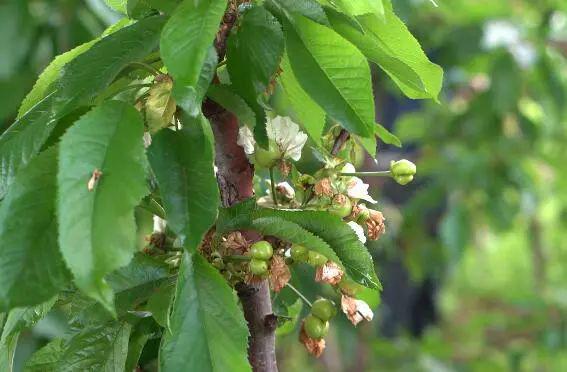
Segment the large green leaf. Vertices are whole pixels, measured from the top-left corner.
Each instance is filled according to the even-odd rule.
[[[316,22],[325,25],[329,25],[324,11],[320,4],[315,0],[266,0],[266,4],[269,9],[280,16],[285,16],[291,19],[298,15],[306,17]]]
[[[370,288],[381,289],[381,285],[376,275],[372,258],[365,246],[360,242],[352,229],[343,221],[339,218],[326,212],[310,211],[277,210],[271,209],[259,209],[253,213],[253,218],[262,217],[278,217],[297,224],[326,242],[334,251],[350,277],[357,282]]]
[[[52,148],[43,153],[32,161],[18,173],[10,190],[0,206],[0,287],[0,311],[6,311],[14,307],[35,305],[51,298],[64,286],[69,276],[58,247],[55,207],[56,203],[56,189],[57,155],[56,149]]]
[[[325,113],[321,107],[315,103],[307,93],[303,89],[297,80],[290,65],[287,55],[282,60],[281,68],[282,72],[279,81],[285,94],[290,112],[290,116],[303,127],[309,136],[316,144],[320,144],[325,124]]]
[[[150,17],[105,37],[72,61],[66,64],[55,90],[34,106],[21,117],[5,132],[0,137],[0,163],[2,167],[0,171],[0,198],[4,197],[10,184],[19,168],[29,162],[40,150],[60,119],[81,105],[89,105],[98,93],[109,85],[130,62],[141,59],[157,47],[158,43],[159,33],[164,22],[164,17]]]
[[[54,83],[59,77],[64,66],[71,61],[89,49],[103,37],[107,36],[129,25],[131,21],[124,18],[106,29],[100,37],[80,45],[71,50],[64,53],[56,57],[41,73],[32,89],[26,96],[22,102],[18,112],[18,118],[22,116],[35,105],[56,88]]]
[[[200,243],[204,235],[215,221],[219,202],[219,193],[213,167],[214,161],[214,147],[212,133],[209,123],[202,115],[194,119],[185,114],[182,118],[184,128],[178,131],[163,130],[153,137],[148,156],[159,186],[169,227],[182,239],[185,247],[191,251],[195,250]]]
[[[58,367],[57,363],[63,354],[64,350],[64,339],[55,339],[34,353],[26,363],[24,370],[26,372],[58,372]]]
[[[311,249],[317,250],[344,267],[348,276],[357,282],[370,288],[381,289],[381,284],[376,275],[372,258],[365,246],[361,243],[352,229],[338,217],[322,211],[292,210],[280,210],[256,207],[254,197],[228,208],[222,208],[219,213],[219,219],[217,223],[217,233],[224,233],[228,231],[243,229],[255,229],[267,235],[273,235],[289,241],[305,245]],[[332,251],[327,250],[329,246]]]
[[[125,371],[125,366],[128,353],[128,343],[131,331],[131,327],[128,323],[122,322],[110,322],[110,323],[94,326],[83,330],[75,335],[65,342],[64,350],[56,364],[58,372],[92,371],[121,372]]]
[[[365,14],[355,17],[364,30],[364,33],[352,27],[349,20],[343,15],[331,9],[327,9],[327,14],[333,29],[360,49],[368,59],[380,66],[394,81],[409,98],[430,98],[437,99],[442,83],[443,72],[441,68],[429,61],[418,42],[409,31],[403,23],[393,12],[391,5],[385,5],[385,15],[382,19],[373,14]]]
[[[237,116],[239,120],[250,127],[252,127],[256,124],[255,114],[245,101],[237,94],[232,90],[230,86],[219,84],[214,84],[209,86],[207,94],[209,98]]]
[[[164,372],[191,371],[209,371],[222,372],[229,371],[238,372],[251,370],[247,358],[247,344],[248,330],[242,313],[237,304],[236,297],[222,276],[198,253],[190,253],[186,252],[183,257],[180,271],[176,298],[171,319],[171,332],[167,332],[164,336],[160,353],[160,369]]]
[[[133,107],[118,101],[109,101],[85,114],[62,138],[60,148],[58,183],[59,187],[58,214],[60,247],[64,257],[75,278],[75,283],[86,294],[99,301],[112,311],[113,307],[113,293],[104,280],[104,276],[129,262],[136,248],[136,229],[134,217],[134,209],[146,192],[145,167],[146,163],[143,144],[143,123],[140,115]],[[96,182],[95,172],[101,172],[100,178]]]
[[[39,305],[31,307],[16,308],[9,312],[3,327],[0,339],[0,372],[13,372],[13,360],[19,335],[21,331],[32,326],[46,315],[55,303],[56,299],[55,297]]]
[[[170,278],[169,267],[160,260],[141,254],[136,254],[129,264],[109,274],[106,279],[115,294],[115,300],[116,314],[119,318],[127,316],[132,311],[143,311],[143,303],[153,296],[162,286],[171,284],[172,278]],[[112,320],[111,314],[105,311],[101,304],[80,293],[74,293],[64,300],[70,319],[69,323],[74,326],[82,326],[90,324],[98,324]]]
[[[199,82],[203,73],[203,68],[208,68],[207,63],[213,53],[211,47],[216,34],[227,4],[226,0],[185,0],[178,6],[165,26],[161,35],[160,46],[161,56],[169,72],[173,76],[175,85],[174,92],[181,92],[174,96],[179,102],[184,101],[188,104],[182,105],[190,115],[198,112],[201,101],[206,91],[206,87],[199,87]]]
[[[275,17],[268,12],[264,7],[257,6],[246,11],[238,25],[233,31],[227,42],[227,67],[232,85],[254,111],[256,116],[256,125],[254,129],[256,139],[263,147],[267,147],[268,141],[265,123],[266,118],[264,109],[261,104],[262,97],[278,68],[284,49],[284,40],[281,26]]]
[[[370,70],[366,59],[359,50],[332,30],[305,18],[296,18],[292,25],[286,22],[284,26],[285,30],[287,51],[291,66],[296,77],[304,90],[332,117],[351,133],[370,138],[374,135],[374,103],[371,86]]]

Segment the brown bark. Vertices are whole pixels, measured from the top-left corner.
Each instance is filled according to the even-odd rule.
[[[215,138],[217,177],[223,206],[227,207],[253,196],[253,178],[254,170],[241,147],[237,143],[239,125],[235,115],[227,111],[212,101],[206,101],[203,106],[203,112],[211,123]],[[255,372],[277,372],[275,349],[275,318],[273,314],[268,284],[265,280],[257,284],[250,284],[240,283],[237,287],[238,295],[241,301],[250,332],[248,355],[249,360]],[[256,240],[251,236],[246,237]]]

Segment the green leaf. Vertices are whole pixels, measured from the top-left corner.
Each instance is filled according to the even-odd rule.
[[[158,328],[154,321],[150,318],[144,318],[139,321],[131,332],[128,348],[128,353],[124,371],[135,371],[144,347],[149,339],[155,334],[159,332]]]
[[[313,211],[274,210],[262,208],[253,213],[253,218],[266,217],[278,217],[297,224],[326,242],[333,250],[346,270],[347,275],[360,284],[370,288],[381,289],[381,285],[375,273],[372,258],[365,246],[360,242],[352,229],[343,221],[338,217],[325,212]]]
[[[392,145],[399,147],[402,145],[400,140],[393,134],[380,124],[376,124],[375,128],[375,132],[376,134],[384,143]]]
[[[160,75],[157,79],[158,81],[149,89],[145,107],[145,113],[146,123],[150,132],[152,134],[163,128],[170,126],[177,107],[175,101],[172,97],[173,80],[166,75]]]
[[[436,100],[442,85],[443,73],[441,68],[429,61],[418,42],[409,31],[403,23],[392,11],[391,5],[386,5],[385,10],[385,17],[381,19],[372,14],[361,15],[355,18],[364,29],[364,33],[352,27],[348,19],[344,16],[331,9],[327,9],[327,15],[334,30],[361,50],[367,58],[381,67],[394,81],[407,96],[414,99],[427,98],[432,98]]]
[[[136,254],[129,264],[108,275],[106,279],[115,294],[116,316],[121,317],[125,316],[131,311],[140,310],[142,304],[146,301],[161,287],[171,282],[169,267],[160,260],[141,254]],[[101,304],[79,293],[75,293],[65,300],[69,312],[70,324],[77,325],[98,324],[112,320],[112,315],[105,311]]]
[[[133,210],[146,193],[145,167],[146,163],[143,144],[143,124],[140,115],[133,107],[118,101],[108,101],[82,117],[62,138],[60,145],[58,182],[59,188],[58,214],[60,247],[64,257],[75,278],[75,283],[84,293],[101,302],[108,310],[113,311],[113,296],[112,291],[104,280],[104,276],[129,262],[136,248],[136,228]],[[95,172],[101,172],[97,182]]]
[[[323,240],[302,227],[298,224],[279,217],[263,217],[253,219],[248,227],[261,233],[264,235],[274,236],[280,239],[307,247],[324,255],[328,258],[342,267],[341,261],[329,245]]]
[[[127,6],[128,0],[105,0],[105,3],[111,8],[116,11],[125,15],[127,15]]]
[[[97,40],[93,40],[78,46],[73,49],[58,56],[50,63],[40,75],[34,86],[22,102],[20,108],[19,107],[17,118],[21,117],[36,104],[43,99],[46,95],[50,93],[50,88],[57,79],[63,66],[90,48],[95,44]]]
[[[58,372],[58,367],[57,363],[63,354],[64,350],[64,339],[55,339],[34,353],[26,363],[24,370],[26,372]]]
[[[158,288],[155,291],[148,300],[146,307],[147,311],[151,312],[154,319],[159,325],[169,330],[170,320],[170,314],[171,306],[175,290],[175,283],[169,282],[165,282]]]
[[[185,247],[191,252],[197,248],[205,234],[215,221],[219,202],[219,193],[213,167],[214,161],[214,147],[212,133],[209,123],[202,115],[195,119],[190,118],[186,114],[182,119],[184,127],[180,131],[163,130],[153,137],[148,155],[152,169],[157,179],[166,213],[169,228],[181,238]]]
[[[293,27],[288,22],[284,24],[287,50],[291,66],[296,77],[302,87],[318,105],[350,132],[365,137],[371,137],[373,133],[374,117],[374,103],[371,86],[370,70],[365,57],[351,44],[330,29],[307,19],[295,18]]]
[[[385,13],[384,6],[382,0],[359,0],[355,1],[349,0],[334,0],[335,3],[339,10],[340,10],[351,16],[357,16],[367,14],[373,14],[380,17],[384,17]]]
[[[300,317],[303,306],[303,302],[301,299],[297,298],[293,304],[286,306],[282,304],[281,307],[285,307],[285,314],[278,313],[278,316],[283,315],[287,316],[290,319],[288,319],[276,329],[276,336],[283,336],[288,334],[292,332],[295,328],[297,324]]]
[[[246,11],[238,25],[232,32],[227,42],[227,67],[232,85],[237,93],[242,96],[255,113],[257,121],[254,130],[257,142],[263,147],[268,147],[268,140],[265,123],[266,119],[265,111],[261,104],[265,92],[272,78],[277,71],[284,49],[284,41],[281,26],[275,17],[262,7],[257,6]]]
[[[205,91],[199,92],[198,84],[204,68],[211,54],[211,47],[226,7],[226,1],[220,0],[185,0],[178,6],[165,26],[162,33],[160,43],[160,50],[163,61],[169,72],[173,76],[175,86],[186,89],[183,94],[188,102],[186,111],[190,114],[197,113]],[[177,97],[178,101],[183,101]]]
[[[239,120],[251,128],[255,125],[256,121],[255,114],[245,101],[236,93],[232,90],[230,86],[218,84],[213,84],[208,87],[207,96],[215,102],[227,110],[235,114]]]
[[[15,308],[8,315],[5,322],[0,339],[0,371],[12,372],[13,368],[13,361],[18,339],[20,332],[27,328],[31,327],[46,315],[55,303],[57,297],[55,297],[41,304],[33,307]]]
[[[231,371],[238,372],[251,370],[247,359],[248,329],[242,313],[237,303],[236,296],[224,279],[205,259],[196,252],[191,253],[186,252],[183,256],[179,276],[176,298],[171,319],[171,332],[167,332],[164,336],[159,356],[160,360],[160,368],[163,372],[184,371]]]
[[[284,240],[304,245],[310,249],[316,250],[343,267],[350,278],[359,283],[370,288],[378,289],[382,288],[374,270],[372,258],[365,246],[360,242],[352,229],[338,217],[322,211],[292,210],[280,210],[256,207],[254,198],[250,198],[229,208],[221,208],[217,224],[217,233],[224,233],[230,231],[244,229],[255,229],[267,235],[277,236]]]
[[[71,50],[64,53],[56,57],[43,71],[40,75],[31,91],[27,95],[19,108],[17,117],[19,118],[23,115],[46,96],[53,91],[56,87],[53,83],[58,79],[64,66],[89,49],[103,37],[107,36],[129,25],[130,21],[126,18],[119,21],[105,30],[101,37],[80,45]]]
[[[131,331],[131,327],[128,323],[122,322],[112,322],[105,324],[99,325],[87,328],[76,334],[65,342],[64,350],[57,364],[57,372],[87,371],[124,372],[126,360],[128,353],[128,343]]]
[[[58,247],[55,207],[56,203],[56,188],[57,154],[56,149],[52,148],[43,153],[32,161],[18,173],[10,190],[0,206],[0,287],[0,310],[6,311],[14,307],[36,305],[53,297],[68,282],[69,276]]]
[[[16,173],[21,166],[27,164],[40,150],[60,119],[81,105],[89,105],[99,92],[108,86],[130,62],[141,59],[157,47],[159,32],[164,22],[164,17],[152,17],[140,21],[103,38],[89,49],[64,66],[59,83],[54,91],[39,102],[0,136],[0,161],[2,168],[0,175],[0,199],[4,197]]]
[[[328,21],[324,11],[320,4],[314,0],[266,0],[265,3],[269,9],[280,17],[284,16],[292,20],[297,15],[303,16],[323,25],[329,25]]]
[[[287,98],[289,108],[291,111],[290,116],[303,127],[309,136],[316,144],[320,145],[325,125],[325,113],[321,107],[305,92],[297,80],[289,61],[286,54],[281,63],[282,72],[280,76],[279,81]]]

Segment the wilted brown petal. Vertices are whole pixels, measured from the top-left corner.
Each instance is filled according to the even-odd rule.
[[[277,292],[284,288],[291,278],[291,273],[288,267],[285,263],[285,259],[283,257],[275,255],[272,259],[271,262],[269,278],[270,284],[273,290]]]
[[[333,194],[330,178],[324,178],[320,180],[314,185],[314,191],[317,196],[321,196],[323,195],[330,196],[334,195]]]
[[[235,253],[242,254],[246,252],[249,248],[250,244],[242,234],[241,232],[237,231],[236,232],[232,232],[228,234],[222,244],[226,249],[230,253]]]
[[[323,352],[325,348],[325,340],[323,339],[318,340],[310,338],[305,331],[303,323],[302,324],[299,336],[299,340],[305,347],[308,352],[312,355],[318,358]]]
[[[355,326],[363,320],[371,321],[373,318],[373,313],[369,307],[364,301],[360,300],[347,296],[343,294],[341,300],[341,307],[343,311],[347,317]]]
[[[368,238],[372,240],[377,240],[380,236],[384,234],[385,230],[385,226],[384,222],[385,220],[381,212],[369,209],[370,214],[370,218],[366,222],[367,229],[368,233]]]
[[[315,281],[320,282],[324,282],[329,284],[334,285],[338,284],[341,280],[344,274],[343,270],[335,263],[329,260],[325,265],[319,266],[316,270]]]

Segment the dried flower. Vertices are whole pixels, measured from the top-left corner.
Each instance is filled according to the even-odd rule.
[[[308,336],[304,328],[304,324],[302,323],[299,336],[299,340],[305,347],[308,352],[312,355],[318,358],[323,352],[325,348],[326,344],[324,339],[319,339],[319,340],[311,338]]]
[[[343,270],[335,263],[331,261],[329,261],[323,265],[318,266],[316,270],[315,281],[320,282],[328,283],[329,284],[334,285],[338,284],[341,280],[344,274]]]
[[[285,263],[285,259],[281,256],[273,255],[271,262],[269,278],[270,284],[273,291],[278,292],[285,287],[291,278],[291,273],[288,267]]]
[[[314,187],[314,191],[317,196],[322,196],[324,195],[329,196],[333,196],[333,192],[331,182],[332,181],[328,178],[324,178],[315,183]]]
[[[93,171],[91,176],[87,184],[87,187],[88,191],[93,191],[98,181],[102,175],[104,173],[97,168],[96,167]]]
[[[347,317],[355,326],[363,320],[371,321],[373,318],[373,313],[367,303],[361,300],[356,299],[343,294],[341,298],[341,306],[342,310],[346,315]]]
[[[236,232],[232,232],[227,235],[223,240],[222,244],[228,252],[242,254],[246,252],[249,248],[250,244],[242,234],[241,232],[237,231]]]
[[[368,237],[371,240],[377,240],[380,236],[384,234],[385,230],[385,222],[384,224],[385,219],[380,211],[372,210],[373,209],[368,209],[370,216],[366,221],[366,225],[367,229]]]

